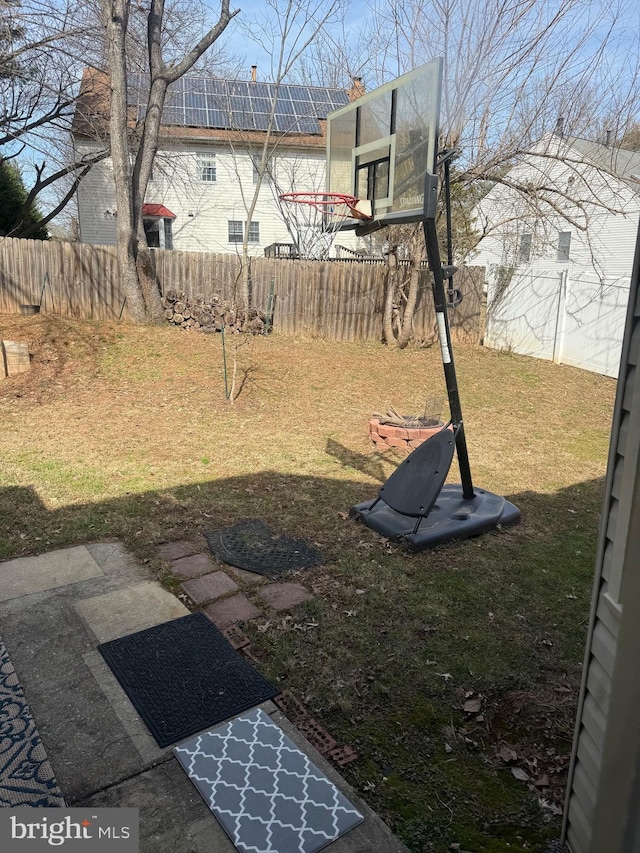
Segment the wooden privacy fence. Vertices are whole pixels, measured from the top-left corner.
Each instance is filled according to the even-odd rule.
[[[274,330],[286,334],[299,334],[343,341],[376,341],[381,339],[383,308],[388,269],[384,263],[281,260],[273,258],[251,258],[250,283],[253,306],[266,311],[272,286],[275,295],[273,321]],[[119,275],[115,248],[108,246],[0,238],[0,313],[19,313],[21,305],[39,305],[42,313],[101,320],[130,319]],[[233,301],[241,276],[240,259],[234,255],[155,250],[154,254],[161,290],[173,289],[209,299],[215,295]],[[458,341],[479,342],[481,335],[482,268],[464,268],[456,276],[455,285],[463,294],[464,300],[450,315],[453,339]],[[429,270],[420,270],[419,298],[414,320],[414,338],[430,342],[437,337]],[[409,268],[400,266],[399,276],[411,274]]]

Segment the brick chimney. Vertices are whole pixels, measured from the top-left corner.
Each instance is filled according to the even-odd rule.
[[[251,68],[251,75],[250,79],[252,83],[258,82],[257,81],[257,65],[252,65]]]
[[[352,86],[350,90],[348,90],[348,95],[349,101],[354,101],[364,95],[366,90],[361,77],[353,77],[352,80]]]

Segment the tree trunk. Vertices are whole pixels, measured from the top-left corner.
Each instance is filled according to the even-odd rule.
[[[398,348],[403,349],[407,346],[411,338],[413,330],[413,319],[417,303],[419,282],[419,268],[414,265],[411,270],[409,286],[409,291],[402,319],[402,328],[397,342]]]
[[[129,314],[136,322],[143,322],[146,318],[145,304],[139,285],[136,267],[136,240],[133,225],[131,187],[131,173],[127,127],[127,80],[126,57],[126,33],[128,22],[128,0],[102,0],[103,19],[107,33],[108,54],[111,86],[110,99],[110,134],[111,152],[114,174],[117,214],[117,258]]]
[[[393,328],[393,306],[397,282],[397,268],[389,267],[387,275],[387,284],[384,307],[383,320],[383,340],[389,346],[396,343]]]
[[[223,32],[232,17],[240,10],[229,13],[229,0],[222,0],[219,20],[178,63],[164,64],[162,53],[164,0],[151,0],[147,21],[150,90],[133,172],[131,168],[127,94],[127,34],[130,0],[100,0],[106,35],[111,90],[110,95],[110,134],[117,209],[117,257],[130,315],[137,322],[163,322],[164,313],[156,274],[144,229],[143,211],[144,199],[158,143],[161,118],[168,86],[184,75]]]

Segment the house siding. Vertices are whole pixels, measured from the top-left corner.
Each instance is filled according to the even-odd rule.
[[[165,205],[176,215],[172,227],[174,248],[179,250],[239,254],[243,244],[229,241],[228,221],[247,221],[247,207],[255,190],[253,162],[249,150],[238,145],[203,143],[190,140],[180,144],[169,144],[159,150],[154,165],[154,180],[149,183],[145,201]],[[249,255],[262,256],[266,247],[275,242],[292,243],[292,237],[280,211],[277,194],[294,188],[315,191],[323,191],[325,179],[325,157],[323,148],[316,151],[281,147],[273,158],[278,184],[263,181],[252,221],[259,224],[259,243],[249,243]],[[109,159],[94,166],[80,184],[77,195],[81,241],[113,246],[116,241],[116,220],[112,217],[116,207],[112,165]],[[201,181],[199,171],[199,155],[215,158],[216,180],[212,182]],[[344,232],[339,239],[340,244],[355,249],[364,244],[351,232]],[[79,154],[88,154],[97,150],[97,146],[87,141],[76,143]]]
[[[485,345],[563,363],[615,377],[618,372],[640,204],[640,197],[632,185],[611,175],[605,175],[589,165],[532,159],[511,172],[513,179],[537,182],[543,174],[545,182],[561,191],[566,190],[570,179],[584,181],[584,209],[567,207],[567,215],[575,219],[575,224],[547,212],[544,223],[525,206],[514,191],[498,186],[488,193],[476,211],[478,224],[491,229],[479,245],[472,262],[486,267],[488,288]],[[558,260],[559,232],[571,232],[569,260]],[[522,236],[532,234],[530,260],[520,263],[519,252]],[[576,151],[569,156],[574,160],[580,156]]]
[[[640,755],[640,727],[637,720],[637,703],[640,696],[640,680],[637,674],[637,651],[640,635],[638,593],[640,585],[640,532],[638,528],[640,483],[640,378],[636,368],[640,336],[640,304],[637,299],[640,268],[640,235],[639,231],[624,338],[607,473],[590,624],[567,795],[564,835],[571,853],[624,853],[637,848],[638,830],[637,766]]]

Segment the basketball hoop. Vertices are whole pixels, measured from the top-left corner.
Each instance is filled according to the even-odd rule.
[[[337,235],[345,220],[349,218],[364,220],[371,220],[371,203],[348,194],[320,192],[288,192],[278,196],[280,202],[289,206],[291,223],[297,234],[300,256],[306,259],[321,260],[328,257]]]

